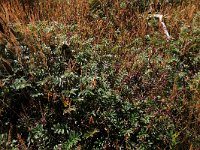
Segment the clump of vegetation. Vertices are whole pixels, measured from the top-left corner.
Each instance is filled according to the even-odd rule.
[[[199,51],[200,45],[200,4],[198,0],[188,1],[145,1],[105,0],[101,1],[91,0],[34,1],[30,5],[29,1],[16,0],[12,1],[1,1],[0,18],[0,145],[1,149],[53,149],[57,150],[86,149],[128,149],[197,149],[200,145],[200,131],[199,127],[200,119],[200,89],[199,85],[200,77],[200,55]],[[164,15],[165,22],[172,38],[167,41],[157,20],[153,18],[149,19],[149,14],[159,13]]]

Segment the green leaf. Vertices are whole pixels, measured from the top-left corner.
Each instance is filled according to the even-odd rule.
[[[94,134],[98,133],[99,131],[99,130],[95,128],[95,129],[86,133],[85,133],[83,137],[85,138],[83,139],[87,139],[94,136]]]
[[[69,150],[73,149],[73,147],[77,145],[77,143],[81,140],[78,134],[74,132],[72,132],[69,137],[69,138],[62,146],[63,149],[65,150]]]
[[[27,87],[31,87],[31,83],[30,85],[23,77],[20,78],[15,80],[15,82],[14,82],[12,87],[17,90],[26,88]]]

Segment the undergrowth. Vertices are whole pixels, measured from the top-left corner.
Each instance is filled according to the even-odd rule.
[[[200,81],[200,13],[198,0],[188,1],[158,1],[90,0],[52,0],[44,1],[14,0],[12,1],[1,1],[0,18],[0,143],[1,149],[33,149],[52,149],[59,150],[84,149],[88,150],[93,149],[125,149],[129,150],[136,149],[198,149],[200,145],[200,131],[199,127],[200,119],[200,89],[199,85]],[[158,21],[148,16],[155,13],[162,14],[172,39],[167,40]]]

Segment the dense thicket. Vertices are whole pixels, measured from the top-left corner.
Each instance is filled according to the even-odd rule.
[[[11,1],[1,1],[0,19],[0,149],[47,149],[70,149],[103,149],[108,150],[117,149],[198,149],[200,145],[200,130],[199,126],[200,120],[200,85],[200,51],[200,13],[199,8],[200,4],[198,0],[188,1],[165,1],[159,0],[155,1],[95,0],[55,0],[39,1],[15,0]],[[172,38],[166,39],[159,21],[151,16],[155,13],[164,15],[164,21]]]

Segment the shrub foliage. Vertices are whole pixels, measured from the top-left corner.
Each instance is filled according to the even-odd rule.
[[[31,1],[14,1],[1,1],[0,18],[0,147],[4,149],[58,149],[68,150],[75,149],[128,149],[197,149],[200,145],[200,131],[199,127],[200,119],[200,85],[200,51],[200,20],[199,1],[150,1],[139,1],[87,0]],[[166,23],[172,37],[169,41],[165,38],[158,21],[152,18],[148,20],[148,13],[157,13],[164,14]]]

